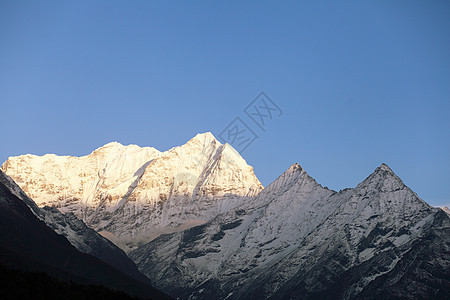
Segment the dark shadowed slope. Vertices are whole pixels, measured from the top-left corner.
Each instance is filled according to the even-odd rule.
[[[110,289],[102,286],[77,284],[73,282],[65,282],[50,276],[43,272],[33,272],[7,269],[0,265],[0,299],[5,300],[33,300],[37,299],[54,300],[83,300],[94,299],[123,300],[138,300],[139,298],[130,296],[124,292]]]
[[[143,283],[122,273],[113,267],[93,256],[80,252],[70,244],[66,238],[56,233],[37,218],[23,201],[13,194],[4,184],[0,182],[0,263],[4,266],[11,269],[19,269],[29,271],[44,271],[51,275],[61,279],[74,281],[80,283],[85,283],[101,285],[111,288],[124,291],[132,295],[148,298],[161,299],[169,299],[165,295],[150,286]]]
[[[27,196],[25,192],[7,175],[0,170],[0,182],[4,184],[10,191],[25,203],[36,216],[57,233],[66,237],[71,244],[78,250],[84,253],[90,254],[100,259],[124,273],[147,284],[150,284],[150,280],[140,272],[131,260],[121,249],[89,227],[82,221],[75,217],[72,213],[64,214],[54,208],[47,207],[39,208],[33,200]]]

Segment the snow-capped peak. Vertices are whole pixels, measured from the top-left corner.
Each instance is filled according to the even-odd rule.
[[[195,140],[211,142],[218,142],[218,141],[211,132],[203,132],[205,133],[200,133],[193,137],[190,141]]]
[[[111,141],[113,142],[110,142],[106,144],[101,147],[100,148],[100,149],[103,148],[117,147],[121,147],[124,145],[116,141]]]
[[[222,145],[221,144],[213,135],[213,134],[209,132],[204,132],[206,133],[200,133],[195,136],[182,145],[177,147],[174,147],[174,149],[181,147],[190,147],[207,146],[211,144],[218,146]]]
[[[263,188],[250,166],[245,161],[229,144],[222,145],[209,131],[195,136],[183,145],[161,152],[151,147],[141,147],[134,145],[125,146],[117,142],[111,142],[82,157],[58,156],[24,156],[12,157],[2,166],[2,170],[13,178],[36,202],[40,206],[54,206],[65,212],[72,212],[96,230],[133,240],[139,235],[145,235],[145,239],[153,237],[166,230],[173,230],[178,226],[188,227],[208,220],[220,212],[228,210],[240,205],[244,199],[258,194]]]

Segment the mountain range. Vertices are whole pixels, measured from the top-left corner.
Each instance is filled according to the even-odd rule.
[[[42,221],[55,232],[63,236],[79,251],[90,254],[143,283],[149,278],[153,286],[170,295],[182,299],[370,299],[381,298],[414,299],[427,298],[446,299],[450,292],[450,216],[439,208],[431,207],[402,182],[387,165],[383,164],[354,188],[335,191],[321,186],[298,164],[293,165],[265,189],[255,175],[251,166],[229,145],[218,142],[210,132],[194,136],[184,145],[162,152],[150,147],[124,146],[116,142],[108,144],[83,157],[47,155],[42,156],[24,155],[10,158],[1,166],[3,184],[30,209],[34,217]]]
[[[182,146],[176,147],[162,153],[151,147],[141,148],[135,145],[124,146],[116,142],[110,143],[94,151],[89,155],[81,157],[47,155],[41,156],[27,155],[9,158],[1,167],[39,206],[50,206],[58,208],[62,213],[72,213],[92,228],[111,240],[127,252],[139,244],[153,239],[161,234],[186,229],[205,222],[214,216],[239,206],[248,198],[256,195],[263,187],[243,158],[229,144],[221,145],[210,132],[198,135]]]

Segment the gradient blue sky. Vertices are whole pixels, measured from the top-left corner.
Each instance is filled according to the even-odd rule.
[[[217,136],[237,115],[253,129],[260,137],[242,153],[264,185],[268,185],[292,164],[298,162],[321,184],[337,190],[355,186],[384,161],[421,197],[433,205],[450,204],[450,1],[324,1],[298,2],[279,1],[92,1],[0,1],[0,85],[1,137],[0,158],[2,162],[11,156],[29,153],[41,155],[47,153],[83,155],[110,141],[154,147],[162,151],[184,143],[199,132],[210,131]],[[266,92],[283,110],[283,115],[269,123],[265,133],[254,125],[242,110],[262,91]]]

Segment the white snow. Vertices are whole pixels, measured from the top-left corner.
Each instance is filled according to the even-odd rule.
[[[26,155],[11,157],[0,168],[13,178],[26,193],[40,206],[55,206],[63,213],[72,212],[97,231],[106,231],[113,235],[116,243],[123,245],[147,242],[163,233],[175,231],[207,221],[220,213],[226,212],[242,204],[247,198],[257,195],[263,187],[253,172],[253,168],[228,144],[222,145],[210,132],[196,135],[184,145],[162,152],[150,147],[141,147],[134,145],[125,146],[115,142],[109,143],[84,157],[46,155],[42,156]]]

